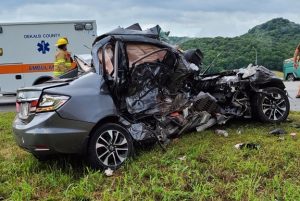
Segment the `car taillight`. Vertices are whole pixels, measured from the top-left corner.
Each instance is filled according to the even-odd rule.
[[[34,113],[36,111],[36,107],[38,103],[38,99],[27,99],[25,100],[20,100],[22,101],[18,100],[16,102],[16,110],[18,114],[19,112],[19,117],[23,119],[27,119],[27,117],[31,114],[29,113]]]
[[[38,100],[32,100],[30,103],[29,107],[29,111],[31,112],[35,112],[36,110],[37,104],[38,106]]]
[[[69,100],[70,98],[69,96],[59,95],[47,94],[43,94],[39,102],[37,103],[36,108],[36,112],[47,112],[56,110],[59,108]]]
[[[39,98],[41,94],[41,91],[39,90],[32,90],[34,91],[28,90],[20,90],[17,92],[16,103],[16,110],[18,114],[19,118],[24,119],[24,120],[26,119],[31,115],[29,114],[35,113]]]

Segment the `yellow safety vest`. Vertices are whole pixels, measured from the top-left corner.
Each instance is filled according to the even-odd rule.
[[[55,77],[58,77],[62,75],[71,69],[71,57],[69,52],[68,51],[58,50],[55,56],[54,68],[54,72],[53,73]]]

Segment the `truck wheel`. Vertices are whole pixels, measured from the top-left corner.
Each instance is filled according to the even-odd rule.
[[[294,81],[295,80],[295,76],[292,74],[288,74],[286,79],[288,80],[286,81]]]
[[[290,110],[290,106],[288,98],[286,92],[281,89],[274,87],[271,87],[263,89],[264,93],[257,94],[257,100],[255,106],[256,113],[258,118],[263,122],[274,123],[278,123],[284,121],[288,116]]]
[[[43,78],[39,78],[39,79],[35,81],[33,85],[36,85],[41,84],[52,79],[51,77],[41,77]]]
[[[119,125],[114,123],[108,123],[100,127],[93,132],[88,145],[88,160],[93,168],[99,169],[103,170],[109,168],[114,170],[119,168],[133,153],[133,144],[132,139],[130,135],[126,129]]]

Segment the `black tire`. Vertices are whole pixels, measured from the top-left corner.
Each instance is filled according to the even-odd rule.
[[[38,85],[43,83],[52,79],[51,77],[43,77],[45,78],[41,78],[35,81],[33,85],[34,87],[34,85]]]
[[[279,88],[273,87],[269,87],[264,89],[263,88],[264,93],[260,93],[255,96],[257,99],[256,98],[256,103],[254,109],[254,111],[259,119],[263,122],[274,123],[279,123],[287,119],[290,110],[290,106],[288,97],[285,91]],[[268,94],[263,94],[266,93]]]
[[[127,159],[133,155],[133,142],[131,137],[127,130],[121,126],[117,124],[113,123],[108,123],[98,128],[93,132],[89,141],[88,148],[87,156],[90,164],[93,168],[103,170],[109,168],[114,170],[119,168]]]
[[[295,80],[295,76],[292,74],[288,74],[286,80],[289,81],[294,81]]]

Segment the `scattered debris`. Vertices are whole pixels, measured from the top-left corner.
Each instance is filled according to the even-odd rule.
[[[105,175],[109,177],[113,175],[113,170],[109,168],[104,171]]]
[[[237,149],[241,149],[245,148],[250,149],[256,149],[256,150],[260,149],[260,144],[254,143],[239,143],[233,146]]]
[[[275,129],[269,132],[269,134],[274,135],[282,135],[287,133],[284,129],[278,128]]]
[[[182,161],[185,161],[186,160],[186,156],[182,156],[182,157],[177,158]]]
[[[297,133],[290,133],[290,135],[293,139],[294,138],[297,136]]]
[[[240,149],[243,144],[244,143],[239,143],[233,146],[237,149]]]
[[[242,133],[242,128],[241,130],[240,128],[236,130],[236,133],[239,135],[243,134]]]
[[[196,127],[197,132],[200,132],[210,127],[216,123],[216,120],[215,119],[211,119],[207,121],[207,123],[200,126]]]
[[[221,135],[225,137],[228,137],[228,132],[225,130],[216,129],[215,132],[216,134]]]
[[[200,156],[197,157],[196,160],[201,163],[207,163],[210,161],[205,157],[200,155]]]
[[[285,139],[285,137],[284,136],[280,136],[279,138],[278,136],[278,141],[284,141]]]

